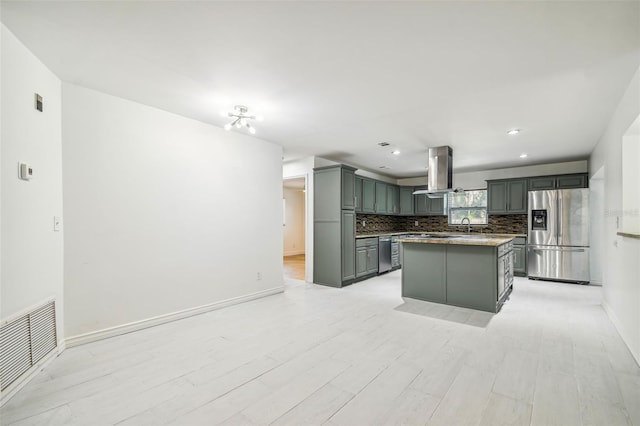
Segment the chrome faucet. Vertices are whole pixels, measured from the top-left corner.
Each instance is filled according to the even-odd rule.
[[[471,226],[470,219],[468,217],[464,217],[461,221],[461,225],[464,225],[466,219],[467,223],[467,232],[470,233]]]

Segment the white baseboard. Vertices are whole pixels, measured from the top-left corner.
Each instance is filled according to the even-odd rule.
[[[634,351],[630,344],[631,340],[628,337],[621,323],[609,305],[603,299],[602,304],[603,308],[610,319],[614,325],[614,326],[624,342],[638,365],[640,366],[640,350],[634,352]]]
[[[21,389],[26,385],[38,374],[54,360],[65,348],[64,341],[62,344],[53,350],[47,355],[35,364],[17,379],[3,391],[0,393],[0,408],[7,402]]]
[[[305,250],[304,249],[300,249],[298,250],[288,250],[283,252],[283,256],[291,256],[296,255],[305,254]]]
[[[69,337],[65,339],[66,347],[72,347],[116,336],[178,320],[192,316],[261,298],[284,292],[284,286],[279,286],[273,288],[229,299],[195,307],[150,318],[95,331],[74,336]]]

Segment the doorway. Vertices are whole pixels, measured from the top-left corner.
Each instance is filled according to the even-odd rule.
[[[306,181],[305,176],[283,179],[283,275],[287,278],[305,281],[305,262],[306,258],[305,247],[306,237],[305,233],[306,201]]]

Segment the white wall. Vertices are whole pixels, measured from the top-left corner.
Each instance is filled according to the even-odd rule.
[[[604,166],[591,177],[589,185],[590,191],[589,203],[590,221],[590,280],[591,284],[595,284],[602,285],[603,279],[603,265],[605,258],[604,252],[605,216],[605,203]]]
[[[453,172],[453,187],[461,187],[465,189],[483,189],[487,187],[486,180],[516,178],[520,177],[539,176],[559,174],[582,173],[588,172],[588,163],[585,159],[580,161],[564,162],[538,165],[515,167],[472,172]],[[427,180],[426,176],[398,180],[398,184],[410,186],[427,185]]]
[[[590,157],[589,166],[592,177],[601,167],[605,167],[604,180],[605,206],[603,281],[603,304],[614,324],[636,359],[640,364],[640,240],[617,235],[619,222],[623,219],[622,168],[622,139],[625,132],[640,113],[640,68],[636,73],[610,121],[607,128]]]
[[[622,229],[626,232],[640,234],[640,149],[640,116],[638,116],[633,124],[623,137],[622,160],[622,164],[623,206]]]
[[[63,126],[64,202],[66,218],[65,263],[66,334],[74,336],[191,308],[282,287],[282,150],[279,146],[129,101],[65,83],[63,87]]]
[[[63,232],[53,232],[53,216],[62,216],[61,126],[61,81],[50,71],[2,24],[1,29],[1,119],[1,243],[0,318],[5,319],[52,296],[56,298],[58,319],[58,341],[63,339]],[[18,162],[28,162],[35,168],[35,178],[31,181],[18,180]],[[39,113],[34,106],[34,97],[36,92],[44,97],[44,111]]]
[[[284,256],[296,255],[305,253],[305,193],[302,189],[283,188],[283,196],[286,201],[285,206],[285,225],[283,231],[283,251]]]

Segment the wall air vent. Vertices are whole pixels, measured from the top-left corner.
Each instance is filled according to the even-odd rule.
[[[55,301],[50,301],[24,314],[0,325],[0,392],[4,392],[8,387],[57,347]]]

